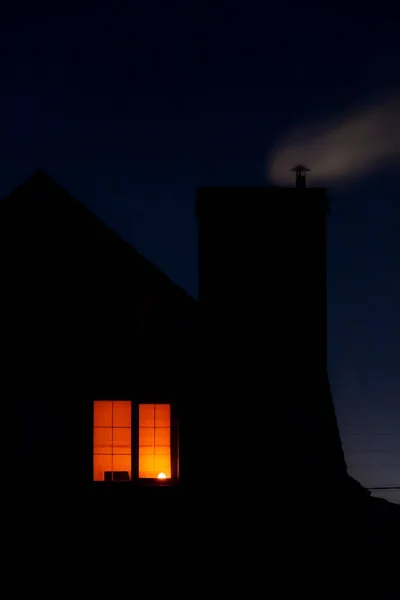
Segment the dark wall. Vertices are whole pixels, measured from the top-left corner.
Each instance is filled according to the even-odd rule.
[[[220,466],[214,470],[221,486],[221,471],[225,472],[227,482],[236,476],[252,478],[267,477],[269,487],[285,482],[325,477],[346,471],[326,373],[326,218],[328,203],[324,189],[304,190],[272,188],[259,189],[203,188],[198,191],[197,210],[199,225],[199,297],[204,316],[203,340],[200,362],[204,396],[210,404],[208,431],[213,454]]]
[[[293,189],[265,189],[260,190],[232,189],[200,189],[198,199],[199,229],[199,296],[201,303],[211,311],[210,318],[214,318],[213,331],[224,330],[240,331],[240,336],[247,336],[253,344],[260,343],[262,354],[285,353],[296,351],[304,366],[307,356],[314,366],[324,367],[326,363],[326,256],[325,224],[327,201],[324,190],[309,190],[306,194]]]
[[[184,311],[161,297],[152,298],[150,313],[145,323],[141,322],[141,304],[144,297],[148,298],[148,291],[133,273],[129,277],[129,267],[119,249],[112,244],[104,244],[99,247],[80,245],[73,247],[55,241],[48,249],[26,238],[15,248],[13,264],[3,268],[2,342],[9,350],[7,375],[14,399],[19,408],[21,427],[18,446],[24,478],[35,480],[39,475],[63,485],[67,473],[76,481],[89,482],[92,475],[92,403],[94,399],[131,398],[137,401],[150,401],[155,398],[176,403],[185,393],[192,348],[183,324]]]

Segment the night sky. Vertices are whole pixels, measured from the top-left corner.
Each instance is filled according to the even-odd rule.
[[[303,152],[311,171],[309,181],[328,186],[332,212],[329,218],[329,369],[338,420],[350,473],[366,486],[400,486],[400,164],[400,10],[384,0],[376,7],[351,6],[351,2],[294,3],[281,0],[278,4],[212,0],[212,9],[197,0],[168,2],[147,0],[143,2],[80,3],[76,9],[54,2],[40,10],[37,3],[14,2],[0,21],[0,123],[1,145],[0,196],[5,195],[41,167],[191,294],[197,296],[197,231],[193,208],[198,184],[258,185],[274,183],[294,165],[285,163]],[[311,127],[322,131],[310,147],[312,134],[306,131],[294,151],[290,141],[297,129]],[[382,496],[400,503],[400,492],[378,492]]]

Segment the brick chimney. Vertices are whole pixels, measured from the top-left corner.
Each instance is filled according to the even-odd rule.
[[[315,477],[345,468],[327,377],[326,304],[326,217],[329,207],[325,188],[305,188],[305,168],[299,165],[296,170],[296,188],[255,188],[205,187],[198,190],[196,209],[199,227],[199,298],[204,320],[202,347],[202,395],[212,407],[207,432],[215,457],[220,454],[226,476],[260,476],[264,467],[272,478]]]

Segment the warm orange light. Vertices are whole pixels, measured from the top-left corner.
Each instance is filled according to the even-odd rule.
[[[94,470],[94,481],[125,481],[131,479],[131,401],[94,401],[94,446],[93,450]]]
[[[171,479],[171,429],[170,404],[139,404],[139,478],[164,479]],[[164,474],[164,478],[159,476]]]

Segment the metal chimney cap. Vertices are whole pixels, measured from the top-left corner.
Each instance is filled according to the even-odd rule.
[[[299,173],[303,172],[307,172],[311,170],[302,165],[297,165],[297,166],[291,169],[291,171]]]

